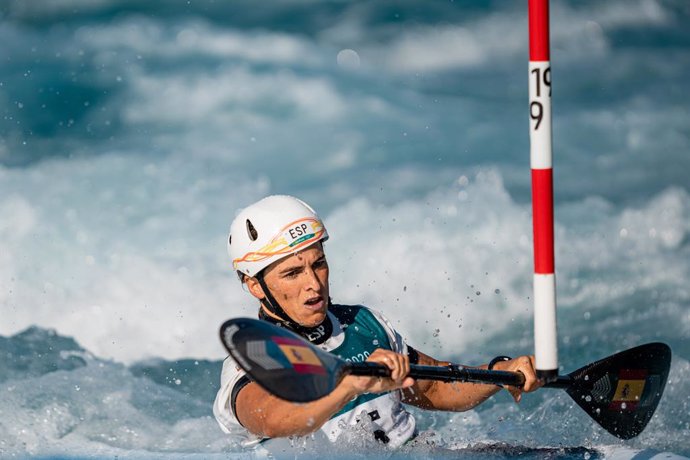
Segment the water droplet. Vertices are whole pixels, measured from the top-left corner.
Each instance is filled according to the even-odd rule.
[[[174,383],[179,386],[182,383],[180,379],[175,379]]]
[[[354,70],[360,67],[360,58],[357,52],[351,49],[342,49],[337,55],[336,59],[339,66],[345,69],[350,70]]]
[[[478,296],[481,295],[481,291],[476,291],[476,295]]]
[[[433,337],[438,337],[440,332],[440,330],[439,329],[435,329],[433,333]]]
[[[500,292],[500,288],[499,290],[498,288],[494,290],[495,294],[500,294],[501,290]]]

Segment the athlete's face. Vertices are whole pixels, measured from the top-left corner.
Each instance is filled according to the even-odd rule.
[[[330,273],[321,242],[303,250],[278,261],[267,268],[264,277],[265,282],[271,293],[290,318],[301,325],[309,327],[316,326],[324,320],[328,306],[329,292],[328,278]],[[265,295],[256,278],[249,278],[246,283],[250,291],[256,298],[263,299]]]

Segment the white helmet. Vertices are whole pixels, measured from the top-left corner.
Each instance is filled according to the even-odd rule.
[[[234,269],[251,277],[255,276],[272,263],[309,246],[319,241],[326,241],[328,234],[321,220],[311,207],[295,197],[283,195],[273,195],[265,198],[243,209],[232,222],[228,242],[228,252],[232,260]]]

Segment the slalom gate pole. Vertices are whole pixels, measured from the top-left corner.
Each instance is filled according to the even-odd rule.
[[[532,193],[534,243],[534,334],[537,375],[548,382],[556,379],[558,375],[558,362],[556,312],[556,286],[555,282],[553,200],[551,90],[551,81],[549,33],[549,0],[529,0],[528,6],[529,30],[529,98],[530,132],[530,154]]]

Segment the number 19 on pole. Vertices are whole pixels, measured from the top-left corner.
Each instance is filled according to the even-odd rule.
[[[538,146],[541,148],[548,144],[548,150],[550,154],[551,140],[551,75],[550,62],[539,61],[535,62],[530,62],[529,81],[530,117],[532,121],[530,130],[532,137],[532,142],[541,140],[544,145]]]
[[[535,63],[530,70],[530,117],[535,123],[533,127],[534,131],[538,130],[544,118],[545,106],[550,112],[551,84],[550,78],[551,76],[551,70],[548,62]],[[542,98],[542,93],[548,90],[548,94],[545,94],[546,98]],[[550,116],[546,117],[550,122]],[[532,92],[532,86],[534,89]]]

